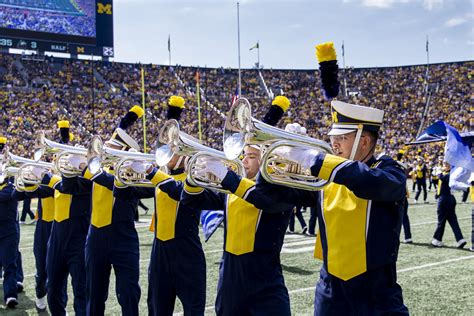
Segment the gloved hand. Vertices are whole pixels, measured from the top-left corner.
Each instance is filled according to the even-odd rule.
[[[279,156],[283,157],[296,163],[300,165],[304,168],[307,169],[311,168],[315,163],[316,159],[319,153],[317,150],[300,147],[282,147],[277,149],[274,153]]]
[[[148,171],[152,166],[152,164],[148,162],[140,161],[134,161],[130,166],[130,167],[134,172],[139,173],[148,173]]]
[[[207,173],[210,173],[217,177],[220,180],[224,179],[228,171],[228,168],[221,162],[217,160],[211,158],[205,157],[200,157],[196,163],[196,171],[198,176],[205,178],[207,175]]]
[[[31,170],[31,172],[36,178],[41,180],[42,179],[44,174],[47,171],[43,168],[39,167],[32,167]]]
[[[82,155],[78,155],[72,154],[74,155],[70,155],[69,159],[70,165],[77,169],[83,169],[84,165],[88,164],[87,163],[87,159]]]
[[[285,126],[285,131],[286,131],[302,135],[306,135],[307,130],[306,129],[306,128],[302,126],[298,123],[290,123]]]

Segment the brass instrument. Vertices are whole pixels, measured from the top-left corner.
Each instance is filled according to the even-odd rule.
[[[112,148],[105,146],[99,135],[95,135],[92,139],[88,149],[88,165],[89,169],[92,174],[99,172],[102,167],[107,167],[115,169],[115,178],[121,185],[126,186],[155,187],[155,185],[147,179],[145,173],[137,173],[132,170],[131,164],[135,162],[140,162],[151,165],[155,164],[155,155],[138,152],[125,151]]]
[[[172,157],[171,153],[183,156],[191,156],[187,164],[187,180],[193,185],[228,193],[228,191],[223,189],[219,180],[209,174],[203,177],[203,176],[199,174],[196,164],[200,158],[205,157],[208,159],[220,161],[239,175],[245,178],[245,170],[241,161],[237,159],[231,160],[226,158],[225,154],[218,150],[206,146],[199,143],[199,140],[179,130],[179,125],[177,121],[173,119],[166,121],[160,133],[160,142],[167,144],[167,149],[170,152],[163,151],[163,155]]]
[[[294,167],[297,163],[284,157],[283,152],[288,151],[292,148],[310,149],[319,152],[333,153],[331,146],[326,142],[309,137],[285,131],[276,127],[264,123],[252,117],[251,105],[247,99],[243,98],[239,98],[231,108],[225,122],[224,133],[224,152],[228,159],[235,159],[240,155],[246,145],[257,145],[261,146],[262,154],[260,172],[266,181],[270,183],[296,188],[308,190],[318,190],[327,184],[327,181],[319,179],[311,175],[311,170],[299,167]]]
[[[45,171],[54,169],[54,164],[30,159],[15,155],[11,153],[7,153],[8,159],[1,167],[1,176],[4,177],[15,176],[15,186],[19,183],[19,187],[29,184],[30,185],[40,185],[42,179],[38,178],[33,174],[32,169],[35,168],[41,168]]]
[[[82,156],[87,157],[87,149],[85,148],[79,147],[63,144],[50,140],[45,137],[44,132],[42,132],[39,137],[40,148],[36,151],[34,157],[37,161],[47,154],[54,154],[55,158],[54,162],[55,168],[62,176],[67,177],[73,177],[78,176],[82,174],[82,170],[78,168],[73,167],[68,159],[73,155],[78,155]]]

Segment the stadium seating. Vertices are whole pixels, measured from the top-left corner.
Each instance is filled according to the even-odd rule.
[[[1,129],[12,137],[11,148],[16,154],[31,156],[35,134],[41,129],[54,130],[57,119],[70,119],[75,142],[86,146],[91,134],[97,133],[104,137],[109,137],[123,113],[134,104],[142,104],[141,69],[145,71],[145,81],[147,116],[147,136],[148,146],[153,145],[160,128],[159,119],[164,119],[167,99],[170,95],[178,94],[186,98],[186,107],[181,124],[183,129],[194,136],[198,134],[196,91],[196,71],[200,73],[201,104],[204,143],[221,149],[223,120],[219,112],[225,114],[236,91],[238,73],[236,69],[131,64],[114,62],[81,61],[48,57],[44,60],[27,60],[19,55],[0,55],[0,95],[2,123]],[[461,131],[468,130],[470,117],[468,107],[470,95],[469,71],[472,67],[473,62],[460,62],[429,65],[429,85],[425,83],[426,65],[382,68],[351,68],[339,71],[341,82],[346,82],[348,97],[339,96],[343,100],[386,110],[386,123],[381,135],[384,140],[384,147],[378,149],[391,155],[416,136],[421,123],[425,118],[425,127],[436,120],[443,119]],[[322,97],[318,72],[314,70],[297,70],[247,69],[242,71],[242,95],[250,100],[256,118],[261,118],[271,100],[271,95],[285,94],[292,102],[289,112],[279,127],[294,121],[306,126],[311,136],[324,140],[330,121],[329,105]],[[142,122],[132,132],[139,142],[143,141]],[[439,154],[439,145],[432,145],[423,150],[428,155]],[[408,154],[415,155],[417,151],[413,150]],[[430,105],[425,109],[428,99]]]

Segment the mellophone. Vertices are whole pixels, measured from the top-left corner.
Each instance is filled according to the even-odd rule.
[[[15,185],[18,190],[24,190],[26,185],[40,185],[41,179],[32,172],[33,168],[38,168],[66,177],[80,176],[83,170],[72,165],[70,159],[72,155],[79,155],[86,161],[90,172],[94,174],[105,168],[114,168],[116,181],[124,186],[134,186],[155,187],[146,177],[146,173],[137,173],[131,167],[133,163],[140,163],[165,169],[168,162],[176,155],[188,157],[186,165],[188,181],[193,185],[224,192],[219,180],[211,174],[205,175],[199,172],[198,164],[204,159],[219,161],[244,178],[245,170],[240,158],[244,148],[249,145],[259,145],[262,154],[260,172],[263,178],[270,183],[308,190],[318,190],[327,184],[327,180],[322,180],[312,176],[310,170],[300,167],[285,154],[295,148],[303,150],[310,149],[319,152],[332,153],[331,146],[326,142],[280,129],[264,123],[252,117],[251,105],[246,98],[238,98],[231,108],[225,122],[223,140],[223,152],[201,144],[199,140],[181,131],[178,122],[173,119],[166,121],[160,130],[154,154],[114,149],[107,146],[98,135],[94,135],[87,148],[63,144],[47,139],[44,132],[40,133],[37,141],[38,147],[35,151],[33,160],[15,155],[5,150],[5,154],[0,159],[0,178],[15,177]],[[50,158],[53,162],[41,161]]]

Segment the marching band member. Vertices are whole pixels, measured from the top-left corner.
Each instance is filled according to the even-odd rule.
[[[47,246],[51,231],[54,215],[54,190],[48,187],[42,186],[26,186],[25,190],[25,194],[31,198],[38,198],[37,215],[37,220],[34,235],[33,251],[35,258],[36,273],[35,276],[36,284],[35,288],[36,292],[36,297],[35,304],[38,311],[45,311],[47,306],[47,290],[46,285],[47,279],[46,262]],[[66,296],[66,283],[63,290],[63,295]]]
[[[368,107],[350,104],[338,101],[332,101],[332,128],[329,134],[335,155],[318,152],[310,149],[295,148],[287,152],[288,158],[306,168],[310,168],[312,175],[318,178],[330,181],[319,193],[280,186],[270,185],[263,180],[257,183],[256,190],[265,190],[273,202],[288,202],[321,205],[318,215],[320,231],[318,235],[314,256],[323,260],[323,266],[316,286],[314,315],[395,313],[408,315],[408,311],[403,303],[401,287],[396,283],[396,264],[399,246],[399,237],[403,212],[403,202],[406,192],[406,177],[404,172],[394,160],[386,155],[376,159],[374,155],[379,130],[383,120],[383,111]],[[234,190],[235,194],[242,196],[242,190]],[[222,185],[228,182],[225,178]]]
[[[38,168],[32,168],[36,177],[40,178],[43,185],[54,189],[54,201],[55,207],[53,224],[49,241],[46,261],[47,283],[47,295],[49,308],[52,315],[66,315],[67,295],[64,295],[64,289],[69,274],[71,275],[74,298],[74,310],[77,315],[86,315],[86,284],[84,252],[86,236],[90,220],[90,209],[92,184],[89,180],[76,176],[70,178],[57,176]],[[68,142],[70,137],[68,121],[58,121],[63,142]]]
[[[173,315],[176,297],[181,301],[185,315],[204,315],[206,296],[206,262],[199,236],[199,226],[200,210],[192,205],[186,206],[180,203],[180,199],[186,174],[184,170],[185,161],[184,156],[174,155],[167,167],[170,171],[169,175],[157,169],[149,170],[147,177],[156,187],[156,192],[153,188],[150,197],[155,197],[155,212],[153,216],[153,229],[155,236],[153,243],[149,267],[148,297],[147,302],[150,315]],[[181,96],[173,96],[169,98],[167,118],[179,120],[185,101]],[[140,173],[145,170],[135,170]],[[133,168],[140,168],[139,164]]]
[[[186,182],[181,200],[182,205],[211,210],[225,209],[224,222],[224,251],[220,267],[217,298],[215,308],[217,315],[239,315],[246,314],[279,315],[291,315],[288,291],[285,285],[279,256],[293,206],[286,203],[275,204],[268,200],[269,207],[261,208],[254,203],[254,199],[258,201],[266,198],[265,194],[261,194],[254,190],[255,184],[254,179],[259,169],[261,154],[258,146],[247,146],[244,150],[244,157],[243,162],[248,178],[240,179],[233,171],[229,171],[222,162],[201,160],[202,174],[211,173],[223,181],[222,185],[227,187],[233,194],[218,193],[210,190],[192,186]],[[263,121],[275,125],[289,106],[291,102],[285,97],[279,96],[274,99],[270,110]]]
[[[30,198],[38,198],[37,215],[37,220],[34,235],[33,251],[35,258],[36,271],[35,278],[36,283],[35,287],[36,297],[35,304],[38,311],[45,311],[47,307],[47,279],[46,260],[48,244],[54,218],[54,211],[55,207],[54,200],[54,190],[46,186],[35,186],[25,185],[25,195]],[[60,142],[65,144],[71,139],[68,124],[63,121],[59,121],[58,126],[60,130]],[[67,284],[64,282],[62,294],[66,301]]]
[[[457,248],[463,248],[467,242],[463,237],[457,218],[455,211],[456,204],[456,200],[454,196],[451,192],[451,189],[449,185],[451,167],[448,162],[444,162],[441,175],[439,175],[439,182],[437,194],[438,204],[437,210],[438,220],[437,226],[431,244],[436,247],[443,247],[442,239],[447,221],[449,223],[454,233],[457,244],[456,243]]]
[[[9,308],[14,308],[18,305],[17,294],[17,264],[19,240],[19,233],[18,214],[17,210],[18,204],[17,199],[13,196],[14,192],[13,179],[5,177],[0,185],[0,265],[3,269],[3,281],[4,299],[5,305]],[[5,146],[7,139],[4,137],[0,137],[0,153]]]
[[[408,200],[409,196],[408,187],[406,187],[406,193],[405,198],[403,202],[403,210],[404,208],[402,223],[404,234],[404,243],[413,243],[409,218],[408,215],[408,209],[409,205]],[[408,177],[409,175],[407,168],[408,167],[404,161],[403,156],[405,152],[403,151],[405,150],[399,150],[399,151],[396,157],[396,161],[404,171],[406,176]]]
[[[141,294],[139,283],[139,239],[134,223],[134,215],[136,211],[142,188],[128,187],[122,187],[116,182],[113,168],[109,170],[100,170],[97,174],[92,174],[89,168],[84,169],[85,159],[78,159],[76,166],[84,170],[83,177],[93,182],[91,212],[91,221],[87,237],[85,253],[87,288],[86,292],[87,304],[87,315],[104,315],[109,286],[111,269],[113,267],[116,278],[116,295],[123,315],[139,315],[138,306]],[[122,119],[119,126],[115,131],[111,139],[105,143],[107,147],[126,151],[132,149],[138,151],[140,150],[138,143],[127,134],[126,130],[144,115],[144,110],[138,106],[133,106],[130,110]],[[114,196],[114,192],[121,192]]]
[[[427,194],[426,181],[428,170],[422,156],[418,156],[417,163],[414,171],[416,175],[416,177],[417,191],[415,196],[414,203],[417,203],[422,190],[423,190],[423,199],[424,203],[428,203],[427,198]]]

